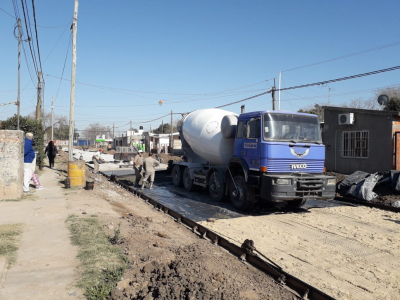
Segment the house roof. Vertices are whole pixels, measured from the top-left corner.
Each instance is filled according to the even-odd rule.
[[[373,110],[366,109],[348,108],[342,107],[326,106],[322,106],[323,109],[326,110],[344,112],[362,113],[367,114],[383,115],[392,116],[400,116],[400,112],[394,111]]]

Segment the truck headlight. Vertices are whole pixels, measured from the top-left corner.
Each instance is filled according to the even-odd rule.
[[[285,179],[277,178],[279,179],[275,179],[275,184],[278,185],[291,185],[291,179]]]
[[[332,179],[328,179],[327,181],[327,185],[336,185],[336,179],[334,178]]]

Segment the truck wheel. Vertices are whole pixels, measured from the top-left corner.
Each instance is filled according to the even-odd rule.
[[[193,183],[193,180],[190,175],[190,171],[188,167],[185,167],[183,173],[183,185],[186,190],[190,192],[195,190],[195,186],[196,187]]]
[[[172,178],[174,186],[179,187],[183,186],[182,185],[183,180],[183,175],[181,169],[179,165],[175,165],[172,170]]]
[[[254,198],[254,189],[248,186],[243,176],[239,175],[233,178],[233,182],[230,184],[229,191],[230,199],[234,207],[238,209],[243,211],[247,211],[251,210],[254,204],[255,199]]]
[[[209,191],[210,197],[213,201],[220,202],[223,200],[224,196],[224,184],[222,176],[219,172],[213,172],[210,177],[209,180]]]

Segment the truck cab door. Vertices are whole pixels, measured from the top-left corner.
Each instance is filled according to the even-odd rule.
[[[260,167],[260,149],[261,127],[261,121],[259,117],[257,118],[253,118],[247,121],[243,131],[243,141],[241,155],[244,159],[248,165],[249,169],[255,171],[259,171]]]

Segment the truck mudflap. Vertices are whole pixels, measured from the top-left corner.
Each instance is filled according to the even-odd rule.
[[[306,200],[310,199],[321,200],[334,200],[336,188],[336,178],[332,176],[328,176],[323,174],[295,173],[289,174],[272,174],[264,173],[261,179],[261,186],[260,195],[262,199],[279,202],[283,201],[288,202],[294,200]]]

